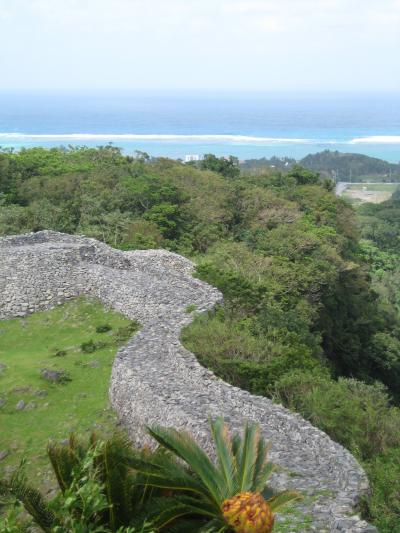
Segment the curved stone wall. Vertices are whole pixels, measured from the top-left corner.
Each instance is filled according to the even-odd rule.
[[[259,422],[265,437],[272,442],[271,459],[281,467],[272,480],[277,487],[294,488],[302,492],[305,497],[299,512],[291,516],[287,531],[313,531],[372,532],[377,530],[360,520],[354,511],[360,496],[368,490],[368,482],[362,469],[349,452],[297,415],[263,397],[254,396],[224,382],[199,364],[194,356],[181,345],[179,338],[181,329],[193,320],[193,313],[187,313],[187,305],[196,305],[196,312],[205,312],[223,299],[216,289],[192,277],[193,264],[181,256],[161,250],[123,252],[115,250],[93,239],[46,231],[37,233],[0,239],[0,319],[23,316],[34,311],[48,309],[70,298],[81,295],[98,298],[106,305],[141,323],[143,329],[118,352],[113,366],[109,400],[134,441],[140,445],[146,440],[144,425],[156,423],[189,429],[204,445],[209,446],[208,416],[223,415],[233,429],[240,429],[246,419]]]

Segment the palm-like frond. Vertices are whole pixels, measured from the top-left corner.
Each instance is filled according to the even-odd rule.
[[[198,520],[182,519],[168,526],[168,533],[222,533],[228,530],[227,525],[221,522],[221,520],[214,520],[208,521],[204,524]]]
[[[284,491],[268,499],[267,502],[272,512],[276,512],[277,511],[288,504],[301,499],[299,493],[292,491]]]
[[[221,487],[224,499],[228,498],[231,494],[235,494],[239,489],[237,475],[237,465],[233,451],[232,439],[229,434],[228,429],[221,418],[218,418],[214,421],[210,421],[210,426],[215,448],[219,469],[223,477],[225,486]]]
[[[0,480],[0,494],[8,495],[13,497],[17,500],[21,502],[26,510],[45,533],[50,533],[58,523],[57,517],[39,491],[28,485],[26,477],[21,466],[8,481],[4,480]]]
[[[156,531],[161,531],[165,530],[169,532],[175,529],[179,526],[180,531],[181,521],[190,522],[193,528],[188,531],[195,532],[206,524],[215,520],[216,515],[214,507],[209,504],[205,504],[197,499],[189,496],[181,495],[178,496],[153,498],[143,510],[142,515],[136,519],[140,522],[145,518],[152,524]],[[224,522],[220,519],[221,527]]]
[[[116,530],[121,525],[128,524],[133,512],[133,500],[131,490],[133,483],[131,479],[130,472],[128,464],[131,458],[131,447],[126,440],[121,436],[114,436],[105,443],[96,461],[100,479],[103,485],[109,505],[109,523],[112,530]]]
[[[223,520],[219,519],[215,519],[202,526],[197,530],[194,530],[198,533],[224,533],[230,531],[229,527]]]
[[[224,478],[220,470],[216,467],[208,456],[204,451],[194,440],[188,433],[169,428],[164,428],[156,426],[152,428],[149,428],[149,432],[152,437],[164,447],[172,452],[187,464],[201,481],[206,489],[208,490],[209,496],[217,505],[224,499],[225,489]]]
[[[253,485],[252,490],[255,492],[260,492],[264,489],[269,478],[275,469],[275,466],[272,462],[268,461],[268,453],[270,449],[270,445],[260,436],[258,440],[257,449],[257,456],[254,470],[255,472],[253,480]]]
[[[107,523],[113,531],[129,523],[140,498],[146,493],[146,489],[137,490],[137,485],[134,481],[131,466],[131,462],[134,452],[128,438],[121,434],[117,434],[104,442],[98,440],[95,434],[92,434],[88,443],[82,443],[72,434],[67,445],[52,443],[48,444],[48,455],[61,490],[63,494],[70,488],[77,476],[85,475],[83,466],[89,456],[93,462],[94,474],[100,485],[102,486],[109,505],[107,509],[103,511],[102,523]]]
[[[133,449],[128,439],[122,435],[117,435],[105,442],[100,441],[93,435],[88,443],[83,443],[72,435],[67,446],[51,443],[48,447],[48,455],[62,492],[49,505],[39,492],[28,486],[21,469],[14,474],[10,481],[0,481],[0,494],[9,494],[18,499],[45,533],[57,530],[63,531],[70,518],[92,523],[97,527],[96,531],[120,531],[134,527],[139,530],[176,533],[190,532],[197,533],[229,533],[231,520],[226,517],[226,503],[230,500],[250,501],[249,505],[270,507],[271,513],[298,498],[297,493],[287,492],[277,494],[265,485],[274,468],[268,460],[268,446],[262,437],[258,425],[247,423],[242,434],[230,434],[223,420],[219,418],[209,422],[215,451],[215,461],[203,450],[187,432],[155,426],[148,431],[160,445],[156,451]],[[85,506],[93,495],[101,499],[101,505],[96,508]],[[72,497],[73,506],[63,505]]]
[[[156,474],[147,474],[137,475],[134,482],[139,485],[172,491],[182,491],[194,494],[210,502],[215,504],[209,496],[204,486],[195,479],[194,477],[187,473],[173,472],[172,471],[170,476],[166,473],[168,472]]]
[[[231,497],[239,492],[249,491],[254,492],[262,492],[266,484],[269,477],[275,469],[274,465],[268,461],[268,452],[270,447],[262,437],[259,428],[258,424],[246,424],[243,436],[236,434],[230,436],[226,425],[220,417],[215,420],[210,422],[211,430],[219,468],[222,472],[226,485],[227,492],[224,499]]]
[[[61,445],[57,443],[50,442],[47,447],[47,452],[49,459],[60,489],[64,493],[69,488],[73,480],[73,471],[79,464],[86,450],[83,447],[76,439],[75,435],[71,434],[68,445]]]
[[[146,451],[136,450],[134,456],[131,458],[130,465],[134,470],[135,476],[134,484],[159,489],[166,489],[169,491],[185,492],[205,498],[210,503],[214,503],[202,481],[192,474],[184,464],[179,461],[170,453],[160,448],[155,452],[149,453]]]
[[[255,472],[255,467],[257,460],[258,445],[260,438],[260,432],[259,427],[255,424],[249,424],[247,423],[245,427],[244,434],[236,456],[238,477],[239,490],[238,492],[252,491]]]
[[[241,493],[265,493],[272,511],[300,497],[296,492],[287,492],[276,494],[272,490],[265,491],[267,481],[275,467],[268,459],[269,448],[262,436],[258,424],[246,424],[243,435],[235,434],[231,436],[222,418],[210,421],[211,433],[214,445],[216,460],[215,464],[189,434],[181,431],[156,427],[150,428],[149,432],[161,446],[183,461],[186,465],[176,461],[171,455],[157,459],[156,455],[149,458],[135,458],[133,465],[139,473],[136,479],[138,483],[171,490],[175,494],[174,498],[164,498],[159,501],[159,505],[163,507],[162,511],[151,515],[151,519],[160,530],[172,523],[177,531],[181,531],[180,526],[181,521],[194,514],[209,520],[192,531],[219,533],[229,530],[222,514],[221,507],[223,502]]]

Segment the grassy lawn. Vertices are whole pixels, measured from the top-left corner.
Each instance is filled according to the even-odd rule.
[[[366,183],[362,184],[357,184],[349,185],[343,193],[343,196],[354,203],[362,203],[367,202],[376,203],[380,203],[389,199],[394,192],[399,187],[399,183],[375,183],[371,184]]]
[[[45,482],[49,470],[46,458],[46,444],[49,439],[64,440],[72,430],[84,434],[96,429],[103,434],[111,430],[115,422],[114,414],[108,409],[108,390],[112,363],[119,346],[125,343],[139,327],[116,312],[108,311],[98,302],[82,299],[76,299],[49,311],[36,313],[27,317],[0,322],[0,364],[6,365],[0,373],[0,420],[0,451],[9,453],[0,463],[0,470],[9,471],[26,454],[28,472],[41,477],[38,481]],[[63,370],[70,379],[63,384],[49,382],[39,375],[42,369]],[[17,404],[22,401],[25,405],[24,409],[17,409]]]

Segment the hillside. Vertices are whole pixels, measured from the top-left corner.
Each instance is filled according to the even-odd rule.
[[[243,172],[250,172],[254,174],[259,174],[274,168],[285,171],[290,170],[294,165],[299,164],[305,168],[315,172],[319,172],[322,176],[341,181],[381,181],[385,182],[396,181],[400,181],[400,164],[393,164],[383,160],[360,154],[326,150],[315,154],[310,154],[298,161],[292,158],[281,158],[275,157],[268,159],[265,158],[248,160],[241,163],[241,168]]]
[[[353,181],[357,180],[364,181],[372,180],[383,181],[400,181],[400,164],[392,164],[380,159],[361,154],[334,152],[328,150],[315,154],[311,154],[307,156],[300,161],[301,165],[311,170],[325,174],[330,177],[334,177],[339,180],[344,181]]]
[[[280,520],[280,532],[310,524],[317,530],[330,529],[333,524],[346,522],[363,531],[366,524],[353,514],[358,497],[365,496],[367,485],[365,474],[350,453],[331,441],[326,435],[302,419],[266,398],[257,397],[225,383],[203,368],[179,342],[179,334],[183,325],[192,322],[193,318],[221,301],[221,293],[191,276],[193,265],[181,256],[160,250],[152,251],[120,252],[92,239],[52,232],[40,232],[0,240],[0,259],[4,265],[2,275],[6,282],[0,284],[0,317],[22,315],[21,308],[38,309],[50,307],[81,291],[89,298],[97,297],[106,306],[117,310],[130,319],[140,318],[141,330],[135,337],[136,328],[131,329],[129,342],[118,353],[113,364],[110,387],[110,402],[134,443],[148,445],[147,425],[162,424],[188,430],[209,450],[211,443],[207,425],[210,413],[216,413],[229,420],[232,427],[242,427],[251,416],[259,422],[263,434],[273,445],[269,456],[280,468],[275,474],[275,485],[301,491],[305,500]],[[82,432],[86,425],[101,424],[104,432],[103,413],[87,413],[87,404],[103,406],[105,391],[109,383],[105,347],[110,351],[120,337],[118,332],[129,328],[116,313],[103,314],[93,304],[79,305],[71,302],[46,313],[33,313],[22,326],[20,319],[3,322],[7,329],[23,329],[20,343],[14,342],[14,350],[5,349],[1,356],[7,363],[6,377],[12,376],[14,384],[30,389],[36,408],[14,409],[12,392],[7,396],[6,413],[0,412],[1,425],[13,431],[8,438],[29,441],[33,438],[35,446],[41,448],[46,437],[61,438],[60,429],[73,423]],[[53,372],[68,372],[68,382],[50,387],[46,400],[39,401],[31,389],[45,383],[37,369],[43,363]],[[46,348],[54,339],[54,334],[58,337],[60,349],[68,347],[64,355],[52,360]],[[37,424],[39,431],[24,427],[23,423],[29,416],[38,422],[45,411],[47,424]],[[36,460],[32,449],[11,450],[10,458],[17,462],[21,453],[29,451],[31,460]],[[96,320],[108,320],[109,332],[95,332]],[[72,343],[80,337],[86,341],[82,348],[66,344],[66,337]],[[43,341],[31,336],[40,324]],[[35,356],[27,360],[27,355],[35,347]],[[63,328],[62,316],[70,315]],[[304,448],[300,456],[297,452],[298,446]]]
[[[256,394],[272,397],[301,414],[346,447],[368,466],[375,489],[375,498],[364,511],[386,532],[396,531],[399,517],[395,501],[396,483],[388,483],[383,472],[387,463],[393,476],[400,471],[397,450],[400,446],[400,414],[398,409],[400,376],[400,324],[397,303],[393,298],[383,298],[377,287],[373,268],[362,243],[355,211],[346,201],[335,196],[328,182],[323,182],[312,171],[296,167],[287,172],[271,169],[256,176],[232,172],[233,162],[216,166],[216,172],[165,159],[151,160],[141,153],[137,159],[122,156],[118,149],[109,146],[99,149],[42,150],[37,149],[0,153],[0,234],[15,234],[46,229],[88,235],[122,250],[164,248],[192,258],[197,264],[197,275],[222,291],[226,305],[197,319],[183,334],[183,342],[203,363],[229,382]],[[385,210],[364,213],[371,223],[367,238],[379,231],[383,242],[392,250],[396,243],[391,224],[397,224],[397,210],[387,206]]]

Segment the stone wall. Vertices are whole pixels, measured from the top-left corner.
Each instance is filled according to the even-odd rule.
[[[260,423],[264,436],[272,442],[271,459],[281,467],[272,480],[276,487],[298,489],[305,497],[299,512],[291,516],[287,531],[313,531],[372,532],[377,530],[363,521],[354,513],[359,499],[368,489],[368,482],[362,469],[349,452],[297,415],[263,397],[254,396],[224,382],[199,364],[194,356],[181,345],[179,338],[182,327],[190,323],[195,313],[206,311],[222,300],[222,295],[214,288],[192,277],[193,264],[179,255],[160,250],[120,252],[92,239],[46,231],[37,233],[0,239],[0,319],[22,316],[32,312],[51,308],[70,298],[80,295],[98,298],[106,305],[141,323],[142,329],[117,354],[113,367],[110,388],[110,401],[134,442],[141,445],[146,439],[144,425],[156,423],[189,429],[205,446],[210,446],[207,421],[209,416],[223,415],[233,429],[241,429],[245,420],[254,420]],[[188,314],[187,305],[196,305],[196,311]],[[303,524],[304,517],[310,520],[309,529]]]

